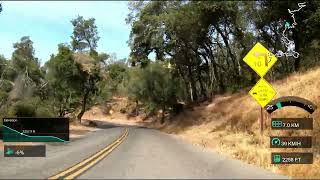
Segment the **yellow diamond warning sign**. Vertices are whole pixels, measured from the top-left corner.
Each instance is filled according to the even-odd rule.
[[[260,76],[263,77],[275,63],[277,60],[277,59],[274,54],[268,51],[262,44],[258,43],[248,52],[248,53],[244,58],[243,60]]]
[[[256,85],[250,90],[249,94],[259,103],[261,107],[265,107],[273,98],[276,94],[276,92],[270,84],[262,78],[256,83]]]

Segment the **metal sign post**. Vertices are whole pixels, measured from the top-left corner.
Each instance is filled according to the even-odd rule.
[[[263,109],[273,98],[276,94],[276,92],[274,89],[263,77],[277,61],[277,59],[274,54],[273,54],[266,49],[262,44],[258,43],[248,52],[248,53],[243,59],[245,63],[249,65],[261,78],[260,79],[252,89],[250,90],[249,95],[253,97],[257,102],[260,106],[260,130],[261,138],[262,138],[264,127],[264,117],[263,113],[264,109]]]
[[[263,135],[264,125],[263,109],[261,106],[260,111],[260,134]]]

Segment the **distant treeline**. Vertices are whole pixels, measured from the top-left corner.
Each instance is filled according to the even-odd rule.
[[[130,58],[120,60],[113,56],[106,53],[97,53],[96,48],[99,40],[98,31],[94,18],[86,19],[80,16],[71,21],[73,31],[70,44],[58,44],[58,54],[53,54],[42,68],[34,54],[33,43],[29,37],[22,37],[20,41],[14,44],[14,51],[10,60],[0,56],[0,116],[67,116],[80,120],[84,112],[93,105],[103,103],[111,97],[115,95],[128,97],[136,107],[140,104],[148,115],[156,114],[160,109],[164,118],[166,113],[175,111],[179,107],[179,102],[190,103],[208,99],[217,94],[236,91],[251,86],[257,82],[258,77],[254,71],[243,62],[244,57],[255,44],[259,42],[269,49],[286,51],[286,47],[281,40],[283,30],[286,22],[293,24],[288,9],[298,9],[298,2],[288,1],[131,1],[128,6],[130,10],[126,22],[132,27],[128,43],[131,49]],[[295,14],[297,25],[286,34],[289,39],[294,41],[296,51],[300,53],[299,58],[287,57],[281,57],[268,73],[265,78],[270,81],[284,77],[293,72],[307,69],[319,65],[320,1],[308,1],[303,9]],[[153,53],[156,60],[150,59]]]

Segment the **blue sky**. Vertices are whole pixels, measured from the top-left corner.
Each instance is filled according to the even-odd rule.
[[[36,2],[26,1],[15,2],[3,1],[3,11],[0,15],[0,54],[3,54],[6,58],[10,58],[13,51],[13,43],[17,42],[23,36],[30,36],[31,40],[34,42],[35,54],[41,60],[41,64],[48,60],[51,54],[57,52],[57,45],[60,43],[69,43],[72,32],[72,26],[70,21],[80,15],[85,17],[83,18],[95,18],[100,38],[97,48],[99,52],[116,53],[118,58],[127,58],[129,54],[130,50],[127,44],[131,27],[125,23],[125,19],[128,13],[127,2],[123,1],[40,1]]]

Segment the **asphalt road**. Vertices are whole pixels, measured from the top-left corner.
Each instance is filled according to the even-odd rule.
[[[198,146],[189,144],[176,137],[151,129],[132,127],[128,127],[129,133],[122,143],[104,158],[92,167],[76,178],[81,179],[85,179],[110,178],[114,179],[125,178],[134,178],[138,179],[145,178],[167,178],[197,178],[233,178],[231,179],[239,178],[243,179],[254,178],[287,178],[253,166],[206,150]],[[104,126],[103,129],[94,132],[90,132],[86,137],[78,139],[67,144],[56,144],[52,143],[47,145],[47,157],[43,158],[7,158],[3,157],[3,151],[0,160],[0,179],[22,178],[27,179],[44,179],[56,174],[72,166],[110,144],[123,134],[125,127]]]

